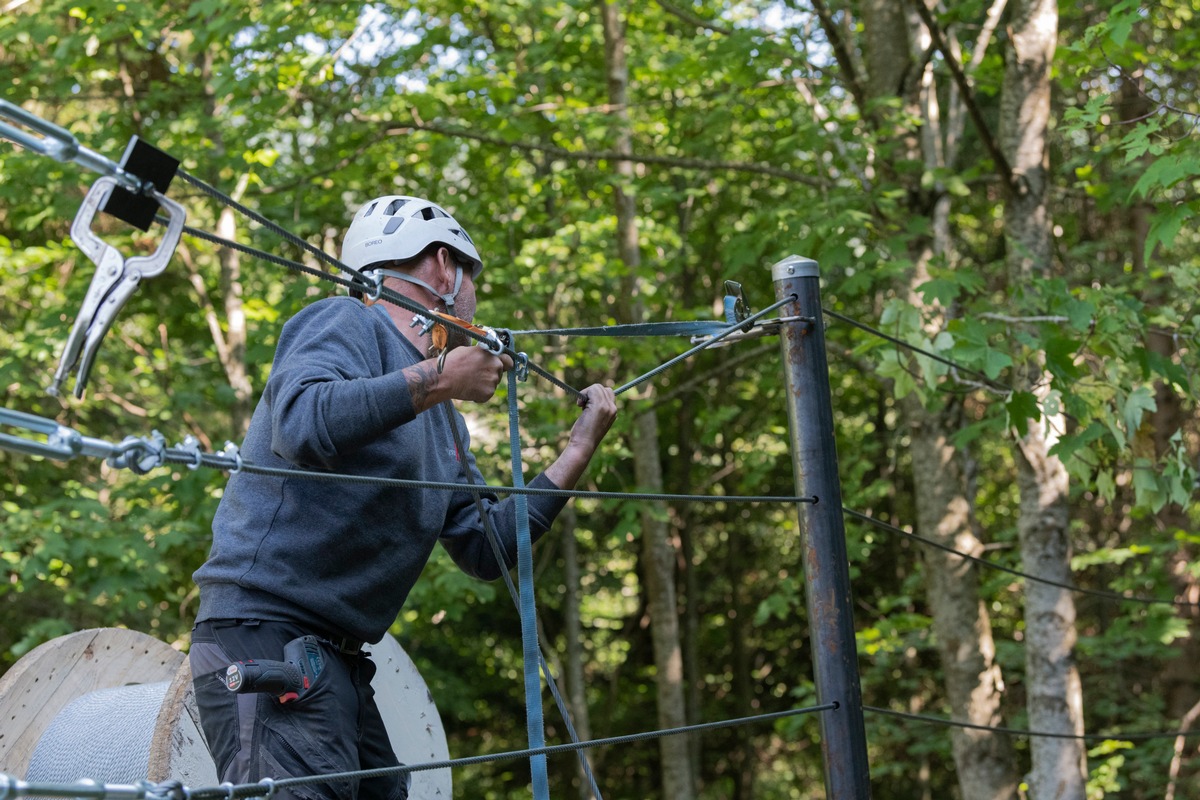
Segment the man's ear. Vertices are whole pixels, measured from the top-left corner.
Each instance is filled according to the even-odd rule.
[[[444,293],[453,291],[456,273],[456,264],[448,248],[444,247],[438,247],[434,254],[434,273],[436,280],[434,284],[440,291]]]

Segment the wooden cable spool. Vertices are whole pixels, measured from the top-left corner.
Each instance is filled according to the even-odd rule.
[[[219,782],[203,738],[194,701],[191,671],[185,655],[149,635],[123,629],[108,628],[79,631],[43,644],[25,655],[0,680],[0,771],[34,783],[70,783],[86,778],[102,783],[129,784],[143,779],[158,782],[174,778],[193,788],[214,786]],[[391,635],[369,649],[378,668],[372,685],[397,758],[411,764],[449,759],[445,733],[433,699],[415,665]],[[412,798],[451,798],[449,769],[413,773]]]

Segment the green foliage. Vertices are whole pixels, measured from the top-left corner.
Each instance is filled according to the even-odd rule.
[[[616,258],[614,138],[599,20],[593,3],[429,3],[407,11],[358,3],[128,2],[108,4],[32,0],[0,16],[1,96],[70,129],[88,148],[116,158],[134,133],[182,159],[185,169],[224,190],[330,253],[357,203],[382,192],[429,194],[466,221],[485,256],[479,322],[518,329],[619,323],[631,293],[651,320],[717,318],[723,280],[741,280],[755,309],[773,300],[766,266],[793,252],[819,260],[827,307],[958,365],[954,366],[830,319],[827,335],[844,504],[903,527],[917,517],[903,400],[962,409],[956,444],[973,467],[977,521],[996,561],[1018,570],[1011,436],[1065,415],[1054,450],[1071,473],[1077,580],[1083,585],[1162,597],[1195,575],[1197,292],[1200,286],[1194,84],[1200,41],[1188,1],[1062,8],[1051,181],[1055,188],[1056,276],[1015,285],[1003,269],[1002,201],[970,124],[957,162],[933,166],[911,160],[895,142],[919,121],[895,98],[861,109],[809,10],[750,4],[688,5],[689,20],[660,5],[625,6],[632,84],[627,116],[639,162],[624,189],[636,196],[641,264],[631,269]],[[6,407],[39,414],[106,440],[161,430],[172,443],[192,432],[211,449],[238,437],[228,376],[210,326],[229,332],[223,303],[233,293],[213,245],[188,236],[166,274],[144,283],[107,336],[84,401],[49,399],[45,387],[94,269],[69,241],[69,225],[90,177],[80,167],[3,147],[0,169],[0,380]],[[215,472],[159,469],[144,479],[80,459],[60,463],[0,452],[1,657],[5,666],[38,643],[79,627],[121,624],[185,644],[196,601],[189,574],[202,561],[224,478]],[[706,503],[660,509],[689,557],[679,585],[696,660],[694,720],[708,721],[815,702],[798,528],[794,508]],[[715,495],[792,493],[784,393],[774,341],[706,351],[623,400],[623,416],[587,475],[587,488],[634,491],[628,436],[635,413],[657,414],[667,490]],[[584,642],[565,641],[561,552],[553,531],[538,547],[538,601],[551,660],[581,646],[594,737],[655,728],[653,651],[646,623],[638,505],[577,500]],[[439,553],[393,628],[434,690],[456,755],[520,748],[524,734],[519,624],[504,588],[468,581]],[[847,526],[864,697],[873,706],[944,713],[942,674],[931,639],[919,544],[857,522]],[[1160,674],[1187,632],[1170,609],[1080,604],[1080,648],[1089,726],[1164,730]],[[818,798],[822,776],[815,717],[700,736],[702,796],[732,796],[738,771],[751,771],[756,797]],[[952,796],[950,737],[909,721],[868,718],[874,797]],[[685,340],[579,340],[519,336],[521,348],[573,385],[626,382],[687,348]],[[247,323],[246,364],[253,389],[261,392],[282,321],[332,288],[243,257],[239,287]],[[1019,725],[1023,664],[1020,580],[987,569],[980,575],[1011,697],[1005,716]],[[1090,792],[1157,797],[1165,756],[1144,746],[1094,748]],[[529,473],[552,459],[575,410],[534,378],[519,390]],[[597,754],[605,796],[655,796],[659,785],[655,747]],[[499,483],[509,471],[503,391],[494,404],[471,407],[480,462]],[[524,790],[523,766],[480,765],[455,778],[461,796],[499,797]],[[945,196],[952,248],[907,292],[918,255],[934,234],[929,204]],[[985,119],[995,119],[1003,62],[993,46],[972,76]],[[170,193],[187,204],[190,225],[212,232],[223,209],[177,180]],[[240,218],[237,239],[295,259],[308,257]],[[103,221],[103,235],[123,252],[143,252],[157,239]],[[977,30],[985,3],[951,3],[943,23]],[[864,46],[852,6],[836,6],[853,49]],[[573,766],[552,761],[554,786],[569,784]],[[548,712],[551,741],[565,739],[560,720]],[[1110,676],[1153,674],[1132,688]],[[1143,95],[1119,93],[1136,72]]]

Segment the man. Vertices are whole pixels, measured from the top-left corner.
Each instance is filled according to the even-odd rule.
[[[360,649],[364,642],[378,642],[391,626],[438,540],[465,572],[490,581],[502,575],[471,492],[318,481],[302,475],[307,470],[422,481],[466,483],[468,468],[477,484],[485,483],[470,452],[458,452],[450,423],[466,435],[461,416],[446,400],[488,401],[512,360],[476,346],[455,346],[440,359],[411,313],[388,303],[370,305],[342,296],[310,304],[283,327],[271,374],[240,451],[250,463],[298,472],[282,477],[240,472],[231,477],[213,522],[214,538],[208,561],[193,575],[201,593],[190,658],[202,726],[221,781],[239,783],[394,766],[397,762],[369,685],[375,666]],[[383,280],[385,285],[419,303],[470,321],[476,310],[475,280],[484,266],[471,239],[453,217],[437,205],[418,198],[391,196],[371,201],[356,214],[343,242],[343,262]],[[288,703],[266,693],[231,693],[224,683],[225,667],[240,660],[284,660],[284,646],[304,636],[318,637],[321,669],[310,688]],[[616,416],[613,390],[596,384],[581,392],[581,411],[562,453],[530,487],[573,488]],[[304,800],[403,800],[408,782],[394,775],[360,782],[336,781],[292,787],[285,794]],[[517,561],[514,500],[484,496],[483,505],[511,565]],[[531,533],[540,537],[566,502],[560,497],[528,496]]]

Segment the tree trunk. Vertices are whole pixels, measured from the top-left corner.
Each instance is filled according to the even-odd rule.
[[[1000,146],[1014,174],[1004,217],[1009,277],[1014,287],[1051,272],[1051,220],[1047,202],[1049,165],[1047,135],[1050,106],[1050,76],[1058,28],[1057,0],[1019,0],[1011,8],[1010,31],[1011,51],[1008,55],[1001,102]],[[1032,580],[1026,582],[1026,660],[1027,708],[1031,730],[1078,737],[1083,731],[1081,682],[1074,660],[1076,614],[1072,592]],[[1020,509],[1018,523],[1022,561],[1026,572],[1058,582],[1070,582],[1070,545],[1068,525],[1068,475],[1060,460],[1049,453],[1066,424],[1061,414],[1045,414],[1019,439],[1017,463]],[[1083,800],[1086,795],[1086,751],[1080,739],[1038,736],[1031,739],[1032,769],[1029,778],[1032,800]],[[1018,389],[1030,390],[1043,401],[1051,383],[1037,363],[1018,379]]]
[[[244,435],[248,427],[252,410],[253,392],[246,364],[247,327],[243,303],[239,252],[230,248],[222,248],[219,253],[220,267],[220,285],[224,302],[226,325],[224,349],[218,348],[218,352],[222,354],[221,362],[235,397],[234,405],[230,410],[232,429]],[[222,211],[218,221],[217,234],[230,240],[237,240],[233,209],[226,207]]]
[[[945,692],[952,719],[978,726],[994,727],[1002,724],[1001,707],[1003,684],[986,606],[980,598],[978,570],[972,562],[939,550],[927,549],[924,555],[927,597],[945,678]],[[958,122],[944,131],[932,66],[927,66],[918,76],[912,52],[930,47],[930,31],[909,15],[906,5],[874,0],[863,6],[870,97],[902,96],[911,116],[923,118],[921,130],[904,133],[902,145],[908,159],[923,161],[930,170],[953,165],[958,143]],[[959,406],[933,398],[928,409],[912,396],[902,405],[911,431],[911,451],[918,529],[922,535],[961,552],[978,555],[983,549],[973,530],[973,503],[963,459],[951,441],[959,426]],[[982,730],[953,728],[950,733],[957,777],[963,800],[1010,800],[1016,797],[1019,777],[1011,744],[1006,737]],[[910,213],[932,218],[933,239],[914,239],[908,251],[914,267],[905,288],[908,301],[922,313],[932,337],[952,311],[926,302],[916,288],[930,279],[928,268],[932,255],[951,256],[949,225],[950,200],[945,194],[932,203],[915,180],[910,182]],[[952,118],[962,119],[956,108],[950,108]]]
[[[656,668],[658,723],[663,729],[686,725],[682,659],[675,580],[676,554],[670,540],[665,507],[660,503],[644,503],[640,517],[642,529],[642,559]],[[627,111],[628,73],[624,24],[617,3],[600,0],[605,48],[606,75],[615,148],[621,154],[632,154],[631,136]],[[626,267],[620,313],[626,321],[640,321],[644,314],[639,298],[637,272],[640,262],[635,201],[632,193],[633,175],[632,162],[624,159],[615,165],[619,179],[614,187],[617,224],[617,250]],[[663,481],[657,416],[652,408],[637,415],[633,421],[631,449],[634,458],[635,478],[640,491],[662,492]],[[686,737],[668,736],[659,739],[663,796],[678,800],[692,800],[696,785],[688,755],[689,745]]]
[[[222,333],[218,326],[212,331],[220,362],[235,396],[235,402],[230,411],[232,429],[243,436],[248,428],[252,409],[253,393],[246,362],[247,329],[242,297],[242,285],[240,279],[240,254],[231,248],[223,248],[219,251],[220,285],[226,320],[226,330]],[[210,120],[219,120],[222,116],[212,81],[213,57],[211,50],[205,50],[201,59],[201,73],[203,80],[206,108]],[[230,240],[237,240],[234,210],[226,206],[220,211],[217,224],[217,235]],[[217,153],[223,156],[226,148],[218,125],[211,134]],[[248,176],[243,174],[231,196],[238,201],[248,185]],[[209,180],[212,185],[217,185],[215,168]]]
[[[973,562],[938,549],[924,549],[928,598],[952,719],[992,728],[1003,725],[1001,706],[1003,683],[999,666],[995,661],[995,648],[987,606],[980,600],[978,566]],[[918,527],[923,535],[957,551],[976,556],[982,555],[982,545],[973,532],[972,507],[961,456],[951,443],[946,432],[956,430],[959,408],[954,404],[937,411],[925,411],[914,402],[908,404],[912,433],[912,451]],[[987,731],[955,728],[951,732],[953,753],[963,800],[1007,800],[1017,797],[1018,777],[1013,749],[1008,737]]]

